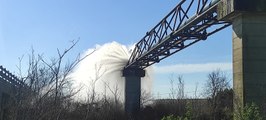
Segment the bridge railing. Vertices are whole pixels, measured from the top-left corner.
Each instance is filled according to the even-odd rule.
[[[14,75],[7,70],[2,66],[0,66],[0,80],[5,82],[15,87],[25,87],[25,84]]]

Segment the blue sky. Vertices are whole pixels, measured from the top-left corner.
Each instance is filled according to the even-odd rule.
[[[57,47],[62,50],[70,45],[70,41],[80,39],[78,44],[69,57],[70,60],[79,53],[85,52],[88,48],[93,48],[97,44],[101,45],[108,42],[115,41],[124,45],[131,45],[137,42],[173,8],[180,0],[163,0],[159,1],[149,0],[136,0],[132,1],[120,0],[48,0],[0,0],[0,64],[13,72],[16,71],[16,66],[18,63],[18,58],[29,53],[32,46],[36,51],[36,53],[42,53],[49,58],[55,56]],[[211,36],[206,41],[202,41],[174,55],[155,65],[154,86],[154,94],[158,93],[167,98],[169,91],[169,78],[172,74],[179,75],[183,75],[184,80],[187,87],[186,92],[193,91],[197,82],[201,90],[206,79],[207,74],[212,70],[219,68],[226,71],[231,80],[232,45],[231,41],[232,31],[230,26],[222,31]],[[202,71],[197,70],[202,68]]]

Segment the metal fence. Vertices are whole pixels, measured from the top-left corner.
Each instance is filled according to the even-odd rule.
[[[19,87],[23,87],[26,85],[14,75],[7,70],[2,66],[0,66],[0,78],[1,82],[5,82],[12,85],[12,86]]]

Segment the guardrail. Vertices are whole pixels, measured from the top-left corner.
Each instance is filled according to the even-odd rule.
[[[0,80],[12,85],[16,87],[23,87],[26,85],[14,75],[7,70],[2,66],[0,66]]]

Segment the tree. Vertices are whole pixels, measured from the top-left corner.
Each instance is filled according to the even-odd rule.
[[[229,83],[229,81],[227,77],[223,72],[218,69],[219,70],[212,71],[212,72],[208,74],[208,78],[204,88],[205,90],[204,94],[208,99],[210,103],[210,110],[212,118],[213,119],[221,119],[221,114],[223,111],[222,102],[224,98],[220,98],[223,96],[223,92],[224,92],[230,88]],[[228,94],[230,98],[231,95],[231,102],[232,100],[232,91],[231,89],[231,94]]]
[[[76,59],[71,62],[65,60],[66,55],[74,48],[78,41],[73,41],[70,47],[61,52],[58,48],[57,51],[58,56],[54,58],[49,61],[45,60],[44,56],[40,54],[36,55],[33,49],[29,57],[28,67],[25,75],[21,74],[23,73],[21,64],[22,58],[20,59],[20,63],[18,67],[19,68],[20,78],[27,86],[22,89],[20,89],[18,94],[20,99],[14,99],[15,101],[11,103],[9,115],[11,120],[13,119],[26,120],[32,119],[37,120],[48,119],[46,120],[56,119],[60,119],[63,115],[65,110],[69,109],[69,105],[72,100],[72,96],[76,94],[79,90],[75,90],[71,87],[72,83],[72,79],[68,76],[73,70],[76,65],[88,56],[80,57],[80,55],[77,56]]]
[[[185,95],[184,94],[184,83],[183,76],[181,75],[176,76],[172,75],[170,77],[170,87],[171,85],[170,90],[170,98],[173,99],[184,99]]]

